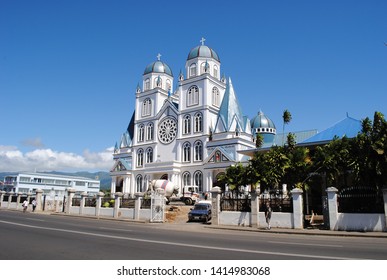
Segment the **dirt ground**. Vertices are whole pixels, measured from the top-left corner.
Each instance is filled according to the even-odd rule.
[[[188,213],[192,207],[193,206],[167,206],[166,209],[166,219],[168,223],[186,223],[188,219]]]

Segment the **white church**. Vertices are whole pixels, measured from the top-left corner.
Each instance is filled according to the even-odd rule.
[[[276,133],[275,124],[261,112],[250,121],[242,112],[230,78],[221,77],[221,64],[218,54],[204,43],[203,38],[200,45],[195,47],[189,52],[185,65],[185,73],[178,74],[177,88],[173,89],[174,77],[170,67],[157,56],[157,60],[147,66],[144,70],[142,88],[139,84],[136,90],[135,109],[126,131],[122,135],[114,150],[114,164],[110,172],[112,178],[111,193],[120,192],[133,197],[135,193],[146,191],[150,180],[157,179],[168,179],[181,188],[185,186],[195,185],[199,187],[200,192],[206,192],[216,185],[220,174],[224,173],[227,167],[238,162],[247,162],[249,158],[241,152],[255,148],[255,136],[257,132],[263,134],[265,142],[272,142]]]

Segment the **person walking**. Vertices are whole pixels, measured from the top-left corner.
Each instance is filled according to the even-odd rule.
[[[34,212],[36,208],[37,204],[36,200],[34,198],[31,204],[32,204],[32,212]]]
[[[270,222],[272,213],[272,209],[269,202],[266,203],[265,216],[267,225],[267,229],[271,230]]]
[[[26,201],[25,199],[22,204],[24,214],[27,210],[28,204],[28,203],[27,199]]]

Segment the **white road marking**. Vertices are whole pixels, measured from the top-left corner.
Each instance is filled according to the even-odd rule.
[[[234,252],[269,255],[286,256],[307,258],[320,259],[346,260],[355,260],[355,258],[347,258],[332,256],[311,255],[307,254],[301,254],[289,253],[265,251],[241,249],[227,248],[211,246],[198,245],[182,243],[164,241],[143,239],[139,238],[134,238],[101,234],[79,231],[62,229],[45,227],[30,225],[23,224],[0,220],[0,224],[1,223],[9,224],[24,227],[46,230],[64,232],[84,235],[104,238],[133,241],[140,242],[166,245],[171,246],[176,246],[193,248],[215,250]]]
[[[340,248],[345,246],[342,245],[333,245],[325,244],[309,243],[300,243],[284,242],[270,241],[267,243],[281,244],[294,245],[305,246],[309,246],[326,247],[335,247]]]

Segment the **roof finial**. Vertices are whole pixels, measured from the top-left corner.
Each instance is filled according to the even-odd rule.
[[[160,61],[161,55],[162,54],[158,53],[157,58],[158,61]]]
[[[203,46],[206,39],[203,37],[202,37],[200,41]]]

